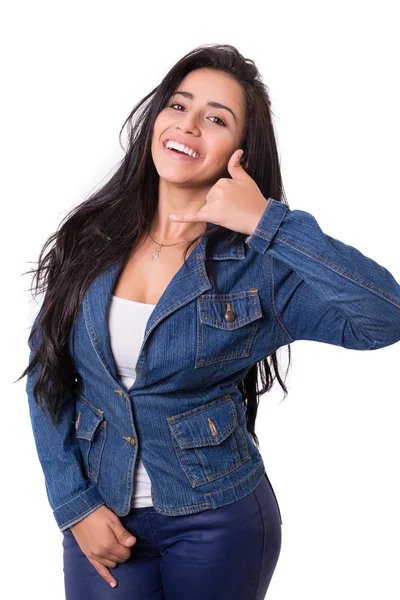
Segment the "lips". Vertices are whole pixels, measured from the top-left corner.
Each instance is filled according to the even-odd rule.
[[[167,140],[163,142],[162,143],[165,152],[167,152],[171,158],[179,160],[196,162],[194,161],[202,160],[203,157],[201,156],[194,158],[184,153],[178,152],[175,150],[166,148],[166,144],[168,140],[173,138],[167,138]]]
[[[171,141],[176,142],[185,146],[189,148],[194,151],[200,155],[199,158],[202,158],[202,154],[199,148],[195,145],[179,138],[180,137],[166,137],[163,141],[164,146],[168,141]]]

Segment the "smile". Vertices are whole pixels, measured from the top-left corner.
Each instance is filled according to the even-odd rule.
[[[167,142],[163,142],[163,146],[165,151],[173,158],[180,160],[192,161],[196,161],[201,158],[198,152],[192,155],[186,153],[182,151],[184,147],[182,144],[178,145],[177,143],[171,142],[168,139]],[[174,143],[175,147],[167,148],[167,144],[172,144],[170,143]],[[192,153],[192,150],[190,149]]]

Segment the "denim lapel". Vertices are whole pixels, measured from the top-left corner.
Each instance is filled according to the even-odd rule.
[[[119,386],[117,371],[111,347],[107,323],[107,312],[113,288],[123,264],[123,257],[121,257],[96,277],[90,285],[83,300],[83,311],[86,328],[92,344],[103,367],[112,378]],[[170,281],[153,310],[147,322],[144,336],[143,345],[153,329],[165,318],[176,310],[187,304],[206,291],[212,289],[212,285],[208,277],[205,264],[205,251],[207,239],[204,235],[198,244],[189,255],[186,261]],[[243,260],[245,256],[244,241],[239,238],[239,242],[226,249],[222,248],[223,244],[219,240],[212,255],[212,260]]]

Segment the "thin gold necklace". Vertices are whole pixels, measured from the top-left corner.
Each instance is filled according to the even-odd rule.
[[[188,241],[184,241],[178,242],[171,244],[165,244],[157,242],[151,234],[149,231],[149,234],[152,239],[157,245],[157,247],[151,254],[152,259],[159,258],[159,255],[161,250],[163,246],[173,246],[175,245],[189,243]],[[195,240],[190,240],[193,241]]]

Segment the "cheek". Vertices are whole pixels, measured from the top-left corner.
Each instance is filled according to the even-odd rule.
[[[224,131],[219,133],[219,135],[214,135],[210,140],[209,147],[211,152],[221,161],[229,160],[230,157],[236,148],[236,141],[230,133]]]
[[[227,145],[226,143],[217,143],[217,142],[211,146],[209,151],[208,156],[216,168],[219,170],[226,167],[229,161],[229,160],[236,148],[232,148],[232,144]]]
[[[165,116],[161,112],[157,117],[154,123],[153,130],[153,141],[158,141],[161,136],[163,131],[167,126],[165,122]]]

